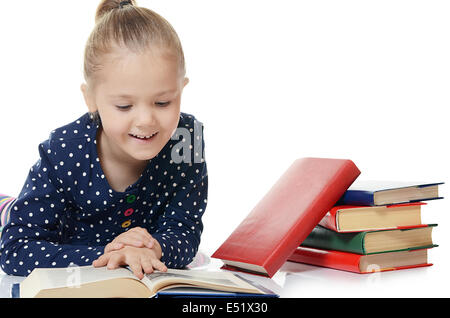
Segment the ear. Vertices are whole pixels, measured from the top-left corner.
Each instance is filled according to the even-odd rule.
[[[189,82],[189,78],[185,77],[183,81],[183,89]]]
[[[82,83],[80,88],[83,94],[84,99],[86,104],[88,108],[90,113],[93,113],[98,110],[96,105],[95,100],[91,91],[86,83]]]

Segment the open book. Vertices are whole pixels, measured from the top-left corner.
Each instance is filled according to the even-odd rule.
[[[208,294],[227,295],[235,296],[241,293],[254,296],[262,295],[270,295],[270,291],[266,290],[262,286],[258,287],[230,272],[218,271],[190,270],[182,270],[170,269],[166,272],[157,271],[151,274],[147,274],[141,281],[128,268],[121,268],[109,270],[105,267],[82,266],[84,267],[52,268],[35,268],[31,274],[20,283],[20,298],[141,298],[158,297],[159,293],[169,292],[174,295]]]

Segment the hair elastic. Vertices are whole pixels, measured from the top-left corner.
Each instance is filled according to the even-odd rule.
[[[125,1],[120,2],[119,6],[121,10],[124,6],[128,5],[132,5],[131,1],[129,0]]]

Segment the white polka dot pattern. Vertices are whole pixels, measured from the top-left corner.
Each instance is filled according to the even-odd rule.
[[[199,153],[193,153],[191,163],[176,163],[170,158],[173,145],[178,145],[183,141],[174,139],[170,140],[157,156],[150,160],[146,168],[137,181],[123,192],[117,192],[111,189],[102,171],[96,148],[96,134],[98,125],[92,123],[87,112],[77,120],[53,131],[48,139],[39,145],[40,158],[31,168],[24,185],[11,211],[10,222],[3,228],[0,250],[0,262],[2,270],[8,274],[27,276],[35,267],[66,267],[72,265],[89,265],[103,253],[105,245],[112,241],[116,236],[131,228],[138,226],[146,228],[161,245],[163,254],[161,260],[170,268],[181,268],[190,263],[197,252],[203,227],[201,219],[206,208],[208,183],[206,162],[193,159]],[[201,144],[204,148],[203,133],[203,125],[192,115],[181,113],[178,127],[190,130],[194,142],[194,126],[201,127]]]

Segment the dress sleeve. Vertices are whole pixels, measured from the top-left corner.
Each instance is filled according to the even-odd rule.
[[[203,229],[202,216],[206,208],[207,202],[208,180],[206,172],[206,163],[201,169],[197,169],[199,176],[195,182],[185,185],[182,191],[178,191],[169,203],[164,213],[158,220],[157,231],[151,235],[160,243],[162,250],[162,256],[161,261],[171,268],[182,268],[189,264],[193,259],[197,252],[200,243],[200,239]]]
[[[180,165],[185,168],[177,170],[182,176],[180,184],[176,185],[175,194],[169,201],[164,212],[157,221],[156,231],[151,235],[160,243],[162,250],[162,255],[161,260],[168,268],[180,268],[184,267],[190,263],[197,253],[203,228],[202,217],[207,205],[208,185],[208,176],[206,163],[204,157],[203,125],[198,121],[201,131],[201,140],[202,150],[201,161],[194,157],[200,153],[196,152],[192,153],[193,160],[189,163],[182,162]]]
[[[99,255],[103,254],[104,246],[97,247],[82,245],[76,245],[64,244],[64,221],[69,205],[62,186],[62,181],[56,174],[61,163],[50,161],[49,156],[52,152],[50,139],[39,145],[40,158],[31,168],[24,185],[18,197],[11,210],[10,221],[3,229],[1,238],[0,255],[0,264],[3,271],[8,274],[22,276],[27,276],[35,267],[65,267],[76,265],[90,265]]]

